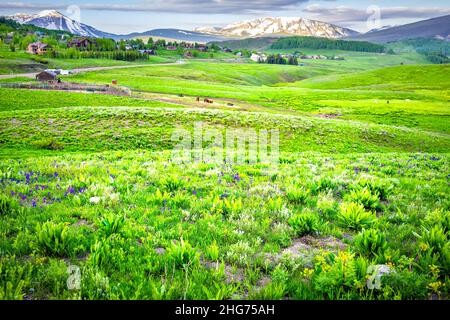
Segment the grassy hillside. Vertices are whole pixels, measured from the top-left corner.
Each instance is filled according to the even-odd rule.
[[[324,89],[341,89],[345,88],[372,89],[388,88],[390,90],[412,90],[416,89],[425,90],[446,90],[450,89],[450,80],[447,74],[450,70],[450,65],[439,66],[437,65],[415,65],[411,66],[401,66],[386,68],[338,77],[334,76],[329,78],[317,78],[302,82],[301,87]]]

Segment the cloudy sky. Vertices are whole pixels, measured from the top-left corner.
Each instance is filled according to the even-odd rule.
[[[144,0],[62,0],[57,2],[50,0],[26,0],[18,1],[0,0],[0,15],[6,15],[18,13],[35,13],[41,10],[54,9],[103,31],[117,33],[140,32],[156,28],[178,28],[190,30],[200,26],[223,26],[232,22],[268,16],[276,16],[300,17],[319,20],[332,23],[364,32],[373,27],[402,24],[439,16],[450,14],[450,5],[448,0],[297,0]]]

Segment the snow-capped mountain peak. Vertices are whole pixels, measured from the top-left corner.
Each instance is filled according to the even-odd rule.
[[[14,20],[19,23],[24,24],[29,24],[48,29],[66,31],[76,35],[92,37],[110,37],[114,35],[100,31],[92,27],[79,22],[72,19],[55,10],[45,10],[35,14],[31,15],[27,14],[22,14],[20,13],[12,16],[8,16],[8,18]]]
[[[252,37],[272,35],[293,35],[314,36],[330,38],[338,38],[356,34],[357,32],[355,31],[320,21],[305,19],[298,17],[267,17],[233,23],[221,28],[196,28],[194,31],[231,37]]]

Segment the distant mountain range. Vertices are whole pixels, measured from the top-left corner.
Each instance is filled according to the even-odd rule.
[[[349,39],[367,41],[377,43],[384,43],[415,38],[437,38],[443,40],[450,40],[450,15],[439,17],[421,21],[409,24],[387,28],[370,32],[363,34],[350,36]]]
[[[257,19],[234,23],[221,28],[196,28],[195,31],[210,34],[228,37],[243,38],[267,36],[291,36],[295,35],[300,36],[311,36],[331,38],[338,38],[356,35],[359,33],[355,31],[324,22],[296,17],[267,17]]]
[[[71,19],[57,11],[53,10],[45,10],[35,14],[31,15],[27,14],[18,14],[11,16],[6,17],[19,23],[24,24],[30,24],[35,26],[44,28],[52,30],[57,30],[66,31],[76,35],[100,38],[102,37],[107,38],[115,37],[116,35],[109,33],[100,31],[90,26]]]
[[[224,27],[204,28],[197,28],[193,31],[174,29],[157,29],[139,33],[133,33],[120,35],[104,32],[87,25],[71,19],[55,10],[46,10],[35,14],[18,14],[6,17],[22,24],[29,24],[48,29],[65,31],[82,36],[111,38],[116,40],[143,37],[156,37],[173,39],[181,41],[210,42],[231,39],[239,39],[261,37],[308,36],[323,37],[333,39],[341,38],[346,39],[359,40],[382,43],[413,38],[436,38],[450,40],[450,15],[422,21],[405,25],[392,27],[388,26],[362,34],[350,29],[337,26],[329,23],[295,17],[283,17],[277,18],[269,17],[234,23]]]

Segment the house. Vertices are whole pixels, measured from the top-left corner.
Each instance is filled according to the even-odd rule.
[[[181,46],[186,49],[192,49],[194,48],[194,44],[192,43],[188,43],[184,42],[180,44],[182,45]]]
[[[56,81],[57,79],[57,74],[53,72],[49,71],[42,71],[36,75],[36,79],[37,81],[46,82]]]
[[[242,56],[242,52],[238,52],[234,55],[241,57]]]
[[[72,39],[72,40],[68,42],[67,46],[70,48],[87,48],[95,43],[90,39],[85,37],[82,38],[80,38]]]
[[[35,42],[30,44],[29,44],[27,48],[27,52],[31,54],[35,54],[40,55],[45,54],[50,47],[49,45],[41,42]]]
[[[267,56],[263,54],[262,55],[253,53],[250,58],[252,60],[256,62],[265,62],[267,60]]]
[[[187,50],[184,54],[184,57],[187,58],[192,58],[193,56],[192,52],[188,51]]]
[[[230,53],[232,52],[232,50],[228,48],[225,48],[224,50],[223,48],[223,52]]]
[[[156,51],[152,49],[146,49],[142,50],[140,50],[138,51],[142,54],[152,55],[156,55]]]
[[[167,45],[166,50],[172,51],[176,51],[178,48],[175,46],[168,46]]]
[[[208,49],[209,48],[205,45],[198,45],[198,48],[197,49],[202,52],[206,52]]]

